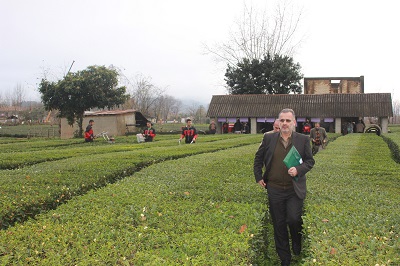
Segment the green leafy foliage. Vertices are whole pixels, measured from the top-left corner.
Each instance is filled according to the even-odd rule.
[[[230,94],[284,94],[293,93],[297,94],[301,93],[302,89],[300,82],[303,76],[300,72],[300,65],[293,62],[293,58],[291,57],[278,55],[273,56],[267,55],[262,60],[254,59],[252,60],[245,58],[235,66],[228,65],[225,75],[225,80],[229,88]]]
[[[118,88],[118,72],[114,69],[110,69],[103,66],[90,66],[86,69],[75,73],[70,73],[63,79],[56,82],[52,82],[42,79],[39,88],[43,104],[47,110],[60,110],[60,115],[58,116],[67,118],[69,124],[72,126],[77,119],[79,129],[79,136],[82,136],[82,123],[84,112],[93,108],[111,108],[123,104],[128,97],[124,86]]]
[[[400,163],[400,134],[398,133],[399,134],[383,134],[382,137],[389,147],[391,151],[393,159],[398,163]],[[397,132],[400,132],[400,130],[399,131]],[[399,129],[400,127],[398,127]]]
[[[187,157],[150,166],[121,181],[73,199],[51,212],[38,216],[34,219],[0,232],[0,241],[8,246],[3,246],[2,265],[24,263],[48,265],[52,264],[133,265],[247,265],[251,264],[252,244],[262,227],[262,218],[265,211],[264,196],[260,187],[256,186],[253,178],[249,178],[252,168],[253,157],[257,144]],[[190,148],[189,145],[179,148]]]
[[[400,251],[400,229],[399,225],[400,217],[399,196],[400,182],[399,173],[400,167],[391,158],[390,151],[382,139],[374,134],[349,134],[331,143],[326,150],[315,155],[316,165],[308,176],[308,185],[309,191],[306,203],[305,228],[305,233],[307,237],[308,255],[304,260],[304,265],[398,265],[400,261],[398,255]]]
[[[14,213],[16,223],[0,232],[0,265],[278,265],[265,191],[256,184],[252,172],[254,155],[262,135],[226,135],[202,136],[195,145],[178,145],[176,136],[157,136],[157,141],[152,143],[132,144],[132,138],[123,138],[112,145],[102,141],[88,144],[74,143],[67,145],[50,141],[48,148],[42,143],[26,142],[32,150],[32,156],[49,154],[49,161],[13,170],[0,170],[0,198],[2,215]],[[329,145],[315,156],[316,165],[307,176],[308,192],[305,205],[304,226],[305,240],[303,254],[295,258],[293,265],[398,265],[400,248],[399,165],[392,160],[391,152],[382,138],[374,134],[349,134],[342,137],[333,133],[329,138]],[[57,158],[53,150],[58,150],[62,153],[69,154],[69,158]],[[399,142],[398,133],[385,134],[394,142]],[[45,209],[55,201],[54,210]],[[18,153],[25,154],[21,146]],[[24,145],[18,141],[14,145]]]
[[[214,137],[210,135],[209,141],[198,145],[178,145],[176,139],[166,141],[165,145],[159,145],[156,141],[148,145],[135,145],[140,148],[135,149],[132,144],[128,147],[122,145],[117,149],[111,149],[112,145],[107,144],[110,149],[98,149],[99,154],[87,155],[90,151],[85,147],[81,147],[81,152],[77,149],[69,150],[70,155],[75,152],[75,156],[65,158],[59,157],[57,161],[48,161],[19,169],[1,171],[2,176],[0,186],[1,195],[0,204],[0,223],[2,228],[7,227],[17,221],[22,221],[45,210],[51,209],[68,200],[74,196],[83,194],[91,189],[101,187],[109,183],[118,180],[139,170],[145,166],[164,161],[206,152],[210,152],[233,147],[251,144],[259,141],[259,136],[243,135],[240,142],[235,138],[229,138],[219,141],[213,141]],[[56,153],[47,151],[50,157],[55,158]]]

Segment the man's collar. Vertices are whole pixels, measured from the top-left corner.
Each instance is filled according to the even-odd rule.
[[[293,132],[292,130],[288,136],[288,138],[291,138],[293,136]],[[279,134],[282,139],[283,137],[282,132],[279,133],[281,134]]]

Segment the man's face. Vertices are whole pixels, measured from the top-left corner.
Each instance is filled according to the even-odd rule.
[[[292,132],[296,123],[292,114],[293,113],[288,112],[286,113],[281,113],[279,116],[279,121],[280,131],[283,133],[288,133]]]
[[[192,125],[192,121],[188,121],[187,124],[188,128],[189,127]]]
[[[151,127],[151,123],[147,122],[149,123],[146,124],[149,129]]]
[[[273,125],[273,131],[275,132],[279,132],[280,131],[280,127],[279,122],[280,121],[276,120]]]

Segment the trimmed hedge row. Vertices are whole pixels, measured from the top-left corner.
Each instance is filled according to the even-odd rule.
[[[19,152],[30,151],[41,150],[47,148],[60,148],[64,146],[68,146],[82,144],[84,141],[81,139],[71,139],[67,140],[55,139],[46,139],[40,138],[42,139],[25,139],[18,141],[14,141],[8,142],[10,141],[0,143],[0,153],[8,153]]]
[[[305,231],[307,240],[306,245],[309,254],[304,260],[304,265],[400,265],[400,259],[400,204],[400,178],[399,173],[400,167],[391,158],[390,150],[386,146],[382,138],[374,134],[349,134],[338,139],[325,150],[315,155],[316,163],[314,169],[308,174],[308,194],[306,202]]]
[[[266,210],[265,195],[262,188],[256,185],[252,173],[252,164],[257,144],[253,145],[187,157],[150,166],[125,179],[74,199],[52,211],[0,232],[0,259],[2,265],[30,264],[51,265],[249,265],[260,258],[263,243],[261,233],[263,228],[262,219]],[[228,147],[227,140],[220,147]],[[248,138],[239,138],[243,142]]]
[[[136,139],[123,137],[119,139],[115,143],[111,145],[107,142],[103,140],[96,140],[92,143],[84,143],[81,139],[78,143],[76,140],[63,141],[57,140],[40,141],[25,143],[19,143],[13,152],[7,152],[7,147],[3,152],[8,154],[0,157],[0,169],[13,169],[48,161],[52,161],[74,157],[85,156],[88,154],[96,156],[99,154],[114,152],[121,152],[147,148],[154,146],[175,146],[179,138],[176,134],[173,138],[170,136],[157,137],[157,141],[146,143],[137,144]],[[209,135],[211,136],[201,137],[201,143],[226,139],[226,136],[218,135]],[[27,149],[22,148],[27,144]]]
[[[382,136],[384,140],[387,144],[390,150],[391,150],[392,156],[395,162],[400,163],[400,134],[383,134]]]
[[[36,221],[30,220],[0,232],[0,265],[26,264],[57,265],[161,265],[277,265],[271,226],[262,222],[269,220],[263,190],[255,184],[252,172],[252,164],[257,145],[252,145],[199,155],[152,165],[119,182],[74,198],[53,211],[35,217]],[[398,192],[400,187],[399,166],[391,161],[389,152],[381,138],[373,134],[350,134],[331,143],[328,148],[316,155],[316,165],[308,175],[308,193],[306,201],[305,226],[305,253],[298,265],[394,265],[400,264],[398,256],[400,249],[399,234],[400,209]],[[179,149],[183,147],[198,148],[212,143],[203,144],[174,146]],[[150,147],[144,150],[163,154],[163,148]],[[261,141],[261,135],[256,135],[253,143]],[[237,143],[249,139],[247,137],[235,139]],[[28,166],[24,169],[3,172],[15,172],[33,168]],[[56,162],[51,162],[53,170]]]
[[[218,141],[213,141],[191,145],[178,145],[174,139],[174,146],[165,147],[147,144],[148,148],[121,152],[109,152],[92,156],[88,155],[50,162],[46,162],[15,170],[2,170],[0,181],[0,228],[6,228],[17,221],[24,221],[27,217],[31,217],[45,210],[52,209],[74,196],[83,194],[92,189],[101,187],[129,175],[145,166],[158,162],[202,153],[215,151],[259,142],[260,137],[256,135],[242,135],[244,136]]]

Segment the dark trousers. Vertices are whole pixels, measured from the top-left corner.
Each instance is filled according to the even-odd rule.
[[[322,148],[321,145],[317,145],[313,143],[312,146],[312,151],[313,155],[317,154],[318,151]]]
[[[282,261],[290,262],[291,256],[288,231],[289,226],[290,234],[292,241],[292,246],[301,247],[301,240],[302,222],[303,200],[298,197],[293,188],[287,189],[282,189],[274,187],[268,184],[267,189],[268,189],[269,209],[273,223],[275,244],[278,255]]]

